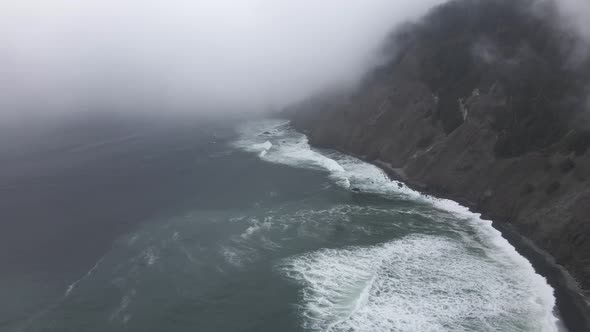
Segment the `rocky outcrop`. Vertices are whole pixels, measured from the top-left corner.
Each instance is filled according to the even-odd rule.
[[[590,290],[590,111],[588,104],[590,93],[590,62],[583,57],[572,58],[580,43],[574,36],[556,25],[556,17],[550,3],[524,0],[466,0],[453,1],[433,10],[422,22],[405,27],[391,38],[396,51],[391,61],[372,72],[355,93],[333,96],[319,96],[286,110],[294,126],[308,135],[313,145],[341,150],[381,164],[421,189],[458,200],[482,213],[507,229],[514,229],[550,255],[571,274],[580,286],[579,292]],[[579,291],[569,283],[570,293]],[[565,295],[557,298],[564,305]],[[579,310],[585,303],[575,303]]]

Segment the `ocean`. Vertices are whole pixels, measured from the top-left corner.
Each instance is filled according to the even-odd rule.
[[[311,148],[304,135],[293,130],[285,119],[261,119],[257,120],[196,123],[78,125],[75,130],[61,131],[23,151],[17,143],[2,143],[4,166],[0,175],[0,331],[229,331],[368,331],[558,331],[553,289],[487,220],[452,201],[426,196],[390,179],[376,166],[338,152]]]

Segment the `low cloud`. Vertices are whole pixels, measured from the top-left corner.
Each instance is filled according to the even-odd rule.
[[[557,11],[557,17],[555,22],[559,28],[570,33],[574,39],[573,45],[570,41],[566,41],[567,47],[571,63],[575,66],[588,62],[590,58],[590,23],[590,1],[586,0],[537,0],[542,4],[551,4]]]
[[[159,112],[176,111],[203,112],[224,109],[258,109],[271,106],[278,107],[330,86],[353,83],[377,61],[375,52],[391,29],[400,23],[417,18],[444,0],[422,0],[409,2],[401,0],[219,0],[198,1],[178,0],[125,1],[105,0],[55,0],[50,2],[39,0],[2,1],[0,10],[0,116],[9,117],[37,116],[89,111],[130,111],[145,110]]]
[[[590,1],[586,0],[554,0],[558,7],[562,15],[562,22],[567,26],[576,31],[578,35],[584,39],[585,41],[590,43]]]

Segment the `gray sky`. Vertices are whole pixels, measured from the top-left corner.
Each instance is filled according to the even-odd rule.
[[[273,105],[278,107],[328,86],[353,82],[376,61],[375,51],[388,33],[396,24],[419,17],[430,8],[444,0],[173,0],[7,0],[0,2],[0,113],[5,116],[16,117],[107,109],[128,110],[182,110],[201,111],[212,108],[204,107],[253,109]]]
[[[590,42],[590,0],[555,0],[563,15],[562,20],[565,25],[573,29],[588,42]]]

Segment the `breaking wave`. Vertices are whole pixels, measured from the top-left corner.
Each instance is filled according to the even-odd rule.
[[[304,328],[319,331],[461,331],[483,330],[487,331],[510,330],[517,326],[524,331],[556,331],[556,318],[553,313],[555,302],[553,291],[544,278],[536,273],[531,264],[514,249],[489,222],[454,201],[424,195],[392,180],[378,167],[338,152],[316,150],[310,147],[306,136],[292,129],[287,120],[269,120],[245,124],[240,129],[240,138],[234,146],[257,154],[265,161],[299,167],[317,169],[327,172],[336,183],[346,189],[412,201],[432,207],[434,214],[471,231],[462,233],[462,242],[440,236],[411,236],[373,247],[362,247],[320,250],[285,260],[279,266],[281,273],[301,284],[302,296],[301,314]]]
[[[518,325],[525,331],[553,331],[555,324],[548,316],[547,307],[552,307],[552,295],[541,276],[531,274],[527,267],[514,262],[486,259],[474,254],[469,254],[461,243],[436,237],[420,236],[410,236],[387,243],[371,247],[357,247],[342,249],[324,249],[285,260],[279,266],[281,273],[302,285],[302,299],[301,312],[304,328],[315,331],[506,331]]]
[[[270,162],[304,168],[320,169],[329,172],[330,176],[334,179],[341,185],[348,188],[350,185],[345,169],[335,160],[324,155],[314,150],[310,147],[306,136],[298,133],[289,127],[288,122],[279,120],[270,120],[249,124],[240,128],[241,134],[241,139],[234,143],[236,146],[247,151],[258,153],[261,158]]]

